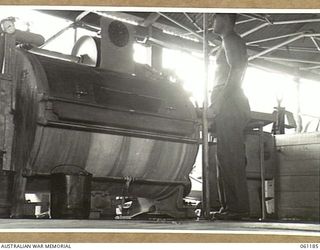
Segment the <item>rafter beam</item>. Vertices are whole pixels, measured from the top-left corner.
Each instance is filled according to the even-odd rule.
[[[320,22],[320,18],[316,18],[312,19],[307,19],[293,20],[289,20],[277,21],[270,23],[266,22],[255,27],[245,32],[240,35],[242,37],[248,36],[248,35],[253,33],[261,29],[270,25],[285,25],[294,24],[305,23],[309,23]]]
[[[249,61],[259,57],[267,54],[281,47],[291,43],[298,40],[302,38],[309,37],[319,37],[320,35],[320,34],[316,33],[317,34],[302,34],[295,37],[289,39],[270,48],[260,52],[254,55],[249,57]]]
[[[78,15],[75,19],[75,22],[79,22],[80,21],[89,14],[92,12],[90,11],[83,11],[82,13]]]
[[[267,15],[263,14],[247,13],[240,13],[240,15],[245,16],[251,18],[255,18],[253,19],[269,23],[270,24],[274,23],[269,19],[269,17]]]
[[[296,36],[306,33],[309,33],[307,32],[295,32],[297,33],[292,33],[279,36],[271,37],[257,40],[248,42],[247,41],[246,45],[250,45],[259,43],[263,43],[264,42],[276,40],[289,37]]]
[[[191,18],[189,14],[185,13],[183,13],[187,18],[197,29],[197,31],[203,32],[202,28],[200,28],[200,27],[196,22],[196,21]]]
[[[318,51],[320,51],[320,47],[317,41],[314,37],[311,37],[311,39]]]
[[[320,51],[317,50],[313,48],[307,47],[288,46],[282,47],[275,49],[280,51],[284,51],[289,52],[287,51],[293,52],[310,53],[315,53],[319,54],[320,52]],[[246,46],[252,50],[256,50],[255,51],[259,50],[260,51],[271,48],[271,46],[262,46],[256,45],[252,44],[254,45],[248,45]]]
[[[260,57],[260,58],[273,61],[280,61],[287,62],[300,63],[311,64],[315,64],[320,65],[320,61],[305,60],[301,59],[293,58],[277,57],[262,57],[264,56]]]
[[[166,19],[170,21],[174,24],[185,30],[186,30],[191,33],[196,37],[202,41],[203,41],[203,37],[191,29],[182,24],[174,19],[163,13],[159,12],[158,13],[162,16],[166,18]]]

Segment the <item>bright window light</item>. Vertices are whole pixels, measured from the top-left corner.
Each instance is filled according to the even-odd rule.
[[[301,80],[300,90],[301,108],[301,113],[304,114],[312,116],[319,117],[320,119],[320,100],[319,96],[320,90],[320,83],[318,82],[302,79],[304,80]]]
[[[197,56],[194,56],[190,54],[180,51],[168,49],[163,49],[163,59],[162,63],[164,68],[173,70],[181,81],[185,90],[191,94],[193,102],[197,102],[200,106],[202,104],[204,97],[203,89],[204,87],[204,79],[203,60]]]
[[[134,61],[138,63],[143,64],[151,65],[150,54],[150,47],[145,46],[141,44],[135,43],[133,46],[134,52],[134,56],[133,54]]]
[[[69,29],[62,34],[56,39],[53,40],[49,43],[42,48],[45,49],[58,52],[65,54],[71,54],[73,46],[74,46],[74,31],[73,29]]]
[[[16,17],[16,28],[22,30],[26,31],[28,29],[34,33],[40,34],[46,39],[47,39],[66,26],[71,23],[71,21],[45,14],[38,11],[32,10],[25,7],[21,8],[2,8],[1,6],[0,13],[0,20],[10,17]]]
[[[261,112],[272,113],[274,109],[277,105],[277,98],[282,99],[281,105],[291,112],[295,112],[297,108],[297,97],[296,86],[293,81],[293,77],[288,76],[275,73],[268,72],[257,68],[249,67],[245,75],[243,83],[243,89],[246,96],[247,96],[252,110]]]
[[[317,82],[304,79],[301,80],[300,89],[300,97],[301,109],[300,109],[302,117],[303,125],[303,130],[307,132],[311,132],[318,131],[320,130],[320,124],[319,126],[320,118],[320,100],[319,96],[320,90],[320,83],[318,82]]]
[[[10,17],[14,17],[16,20],[15,24],[17,29],[24,31],[28,30],[33,33],[39,34],[43,36],[45,40],[46,40],[54,35],[59,31],[71,24],[72,22],[68,20],[61,18],[53,16],[33,10],[23,7],[25,8],[0,8],[0,20]],[[70,54],[72,50],[74,43],[74,29],[70,28],[54,40],[47,45],[42,48],[66,54]],[[95,33],[78,27],[77,39],[84,35],[96,35]]]

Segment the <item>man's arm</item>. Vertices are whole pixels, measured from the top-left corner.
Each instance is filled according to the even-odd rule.
[[[243,77],[247,67],[248,59],[247,53],[246,46],[242,38],[235,33],[233,33],[223,38],[223,45],[225,52],[227,62],[229,66],[229,74],[225,84],[227,89],[240,88]]]

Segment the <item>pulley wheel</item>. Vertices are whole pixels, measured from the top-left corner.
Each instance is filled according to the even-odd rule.
[[[80,57],[81,59],[80,63],[86,65],[95,67],[100,65],[100,39],[96,37],[87,36],[83,36],[79,39],[78,39],[74,46],[72,50],[72,55]]]

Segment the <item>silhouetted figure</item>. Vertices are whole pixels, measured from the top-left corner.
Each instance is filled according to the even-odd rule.
[[[216,61],[216,67],[214,87],[212,91],[211,100],[211,105],[208,112],[208,117],[212,122],[210,127],[211,131],[217,139],[218,188],[221,205],[220,211],[214,214],[214,218],[219,219],[240,219],[249,215],[249,202],[245,169],[246,165],[245,160],[244,130],[250,119],[250,109],[248,101],[243,92],[241,86],[244,74],[247,67],[247,55],[246,46],[243,40],[234,30],[236,14],[216,14],[215,17],[213,31],[222,38],[222,48],[217,52]]]

